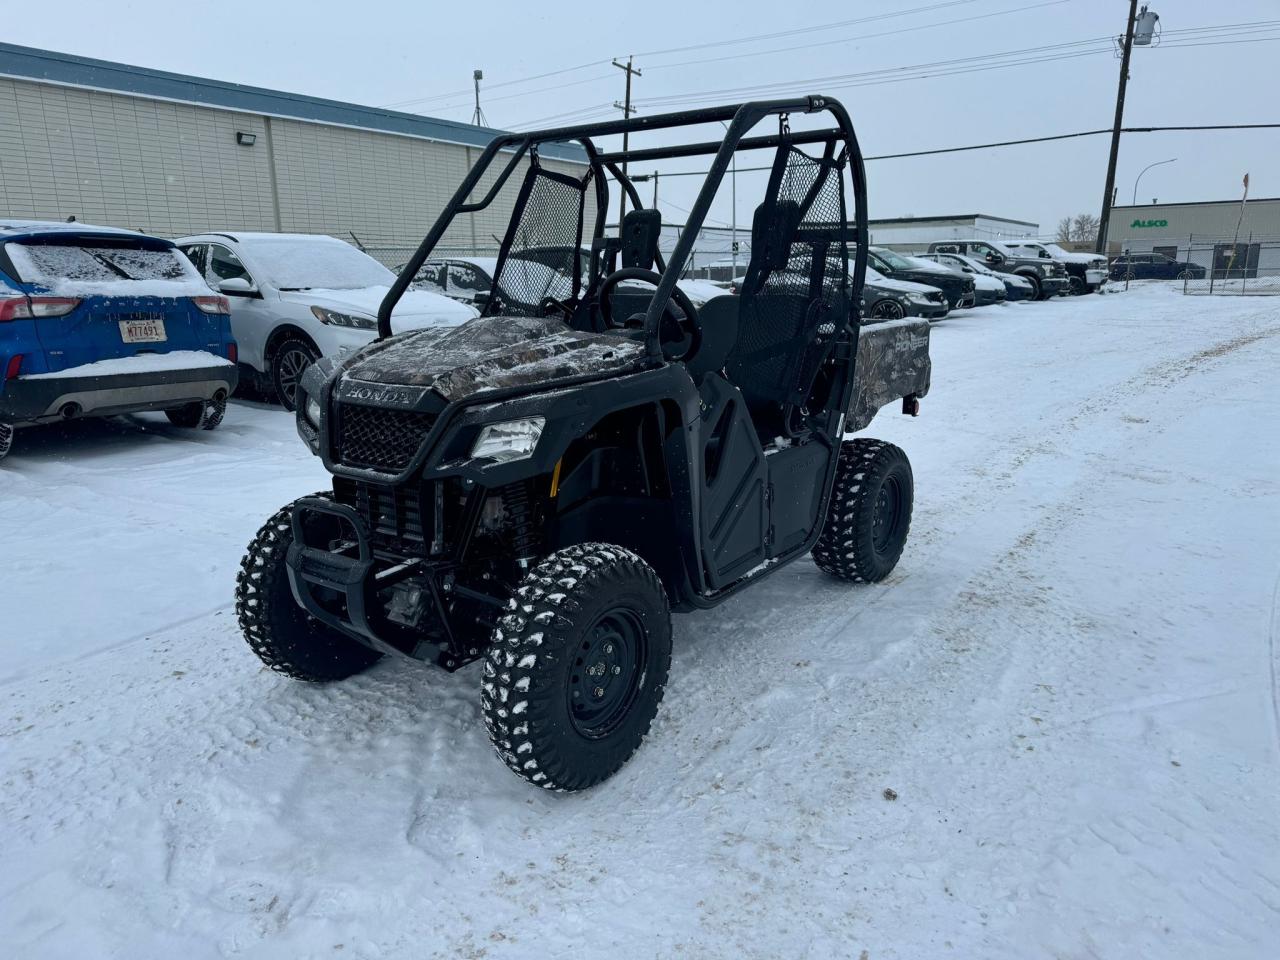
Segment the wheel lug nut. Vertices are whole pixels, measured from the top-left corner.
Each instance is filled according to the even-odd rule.
[[[610,643],[605,644],[603,649],[606,654],[613,654],[613,645]]]
[[[620,666],[615,665],[612,670],[613,675],[618,675],[622,672]]]
[[[596,686],[594,689],[593,693],[596,698],[602,698],[604,694],[604,690],[603,687]]]

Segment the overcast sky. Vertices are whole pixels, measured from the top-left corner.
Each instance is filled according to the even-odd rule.
[[[608,105],[623,95],[623,73],[602,60],[636,54],[635,102],[649,114],[686,106],[672,98],[698,98],[701,104],[747,100],[746,85],[780,84],[768,96],[826,92],[847,104],[867,156],[1110,127],[1119,65],[1104,39],[1124,30],[1126,0],[875,0],[819,5],[740,0],[730,4],[650,1],[644,4],[430,3],[229,0],[194,6],[147,0],[64,0],[55,7],[27,2],[5,10],[5,41],[294,92],[378,106],[430,97],[401,108],[464,121],[471,119],[471,70],[484,68],[484,110],[492,126],[525,127],[557,114],[568,120],[620,115]],[[1280,3],[1275,0],[1156,0],[1164,35],[1160,46],[1135,49],[1125,119],[1129,126],[1280,121]],[[872,218],[980,212],[1038,222],[1047,234],[1062,215],[1098,210],[1104,180],[1108,137],[868,164]],[[1280,196],[1280,130],[1127,135],[1122,142],[1117,181],[1121,202],[1129,202],[1137,173],[1150,162],[1178,158],[1144,175],[1139,200],[1175,201],[1237,198],[1243,173],[1251,173],[1251,197]],[[885,82],[883,75],[851,81],[848,75],[962,59],[975,58],[964,73]],[[659,200],[668,221],[681,221],[698,178],[661,180]],[[763,174],[743,174],[738,179],[738,225],[745,224],[763,189]],[[1008,59],[1067,58],[983,70],[1013,51],[1030,51]],[[726,189],[712,212],[714,220],[729,222],[731,210]],[[1204,32],[1175,32],[1260,21],[1277,23]],[[907,76],[939,72],[937,66],[900,71]],[[526,78],[594,63],[538,80]]]

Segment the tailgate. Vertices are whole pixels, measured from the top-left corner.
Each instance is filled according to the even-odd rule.
[[[65,316],[40,318],[34,323],[51,372],[102,360],[133,356],[140,353],[166,353],[173,350],[206,350],[219,339],[217,325],[220,317],[202,314],[188,298],[91,296],[84,298],[76,308]]]
[[[930,322],[922,318],[905,319],[866,324],[860,328],[855,373],[855,382],[845,427],[846,432],[861,430],[869,424],[880,408],[906,396],[922,397],[929,391],[931,376],[931,362],[929,354]]]

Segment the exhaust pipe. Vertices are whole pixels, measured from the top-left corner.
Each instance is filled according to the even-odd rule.
[[[82,412],[82,408],[80,404],[75,402],[67,402],[60,410],[61,417],[65,420],[70,420],[79,416]]]

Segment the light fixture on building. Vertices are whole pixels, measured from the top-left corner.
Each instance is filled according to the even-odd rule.
[[[237,131],[236,136],[237,143],[242,146],[253,146],[256,141],[256,134],[241,131]]]

